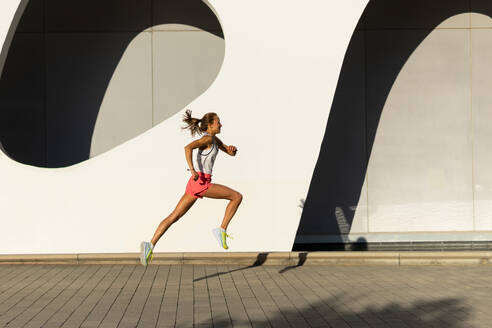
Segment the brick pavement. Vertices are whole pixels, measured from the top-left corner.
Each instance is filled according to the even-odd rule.
[[[492,265],[458,266],[314,266],[287,267],[281,266],[171,265],[152,265],[146,268],[131,265],[1,265],[0,270],[0,327],[88,327],[302,327],[492,327]]]

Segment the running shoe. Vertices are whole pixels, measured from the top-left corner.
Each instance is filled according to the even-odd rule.
[[[228,249],[227,242],[227,237],[233,238],[224,231],[226,230],[224,230],[219,227],[219,228],[212,229],[213,234],[221,247],[224,249]]]
[[[153,257],[153,251],[151,243],[143,241],[140,246],[140,260],[142,265],[147,266],[151,261]]]

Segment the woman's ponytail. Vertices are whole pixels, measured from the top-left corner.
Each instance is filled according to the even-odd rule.
[[[209,124],[212,124],[217,114],[211,112],[204,115],[202,119],[193,118],[191,109],[190,111],[188,108],[183,116],[183,121],[187,124],[181,129],[190,129],[192,137],[196,134],[200,135],[207,130]]]
[[[192,112],[188,108],[183,116],[183,120],[187,125],[181,128],[184,129],[188,129],[191,131],[191,135],[195,137],[195,134],[201,134],[201,130],[199,124],[202,120],[195,118],[192,117]]]

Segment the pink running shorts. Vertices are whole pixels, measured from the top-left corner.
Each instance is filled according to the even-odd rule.
[[[192,175],[190,178],[187,184],[185,193],[190,195],[196,198],[203,198],[203,195],[208,188],[210,187],[211,183],[211,175],[209,174],[204,173],[200,172],[197,172],[199,176],[197,180],[195,181]]]

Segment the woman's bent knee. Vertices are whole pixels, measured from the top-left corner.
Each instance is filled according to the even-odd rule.
[[[241,202],[243,198],[242,194],[238,192],[236,192],[233,199],[234,200],[239,203],[241,203]]]

